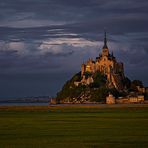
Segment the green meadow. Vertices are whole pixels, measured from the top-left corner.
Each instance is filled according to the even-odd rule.
[[[102,108],[96,107],[36,107],[12,107],[0,108],[0,148],[111,148],[148,148],[148,106],[134,106],[132,107],[115,107],[111,108],[106,107]]]

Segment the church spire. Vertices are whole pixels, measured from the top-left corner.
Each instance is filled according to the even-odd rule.
[[[104,31],[104,44],[103,49],[108,49],[107,44],[106,31]]]
[[[107,46],[107,42],[106,31],[104,31],[104,45],[102,51],[102,56],[109,56],[109,50]]]

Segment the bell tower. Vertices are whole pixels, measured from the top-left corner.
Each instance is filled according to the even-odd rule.
[[[104,31],[104,45],[102,51],[102,56],[109,56],[109,50],[107,46],[107,42],[106,31]]]

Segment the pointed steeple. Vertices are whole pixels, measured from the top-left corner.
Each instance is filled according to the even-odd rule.
[[[107,44],[107,42],[106,31],[104,31],[104,44],[103,49],[108,49]]]
[[[107,42],[106,31],[104,31],[104,45],[102,49],[102,56],[109,56],[109,50],[107,46]]]

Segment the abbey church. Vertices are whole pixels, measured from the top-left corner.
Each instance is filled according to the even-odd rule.
[[[97,72],[100,72],[106,76],[107,80],[107,84],[109,88],[115,87],[118,90],[123,90],[124,88],[122,81],[124,80],[124,68],[123,63],[117,61],[113,54],[113,51],[111,54],[110,52],[107,45],[107,40],[106,33],[105,31],[104,38],[104,45],[102,49],[102,54],[101,52],[97,58],[96,56],[96,60],[89,59],[87,62],[82,64],[81,68],[81,72],[82,80],[79,82],[75,82],[75,85],[79,86],[77,85],[81,84],[84,85],[88,85],[94,82],[92,75]],[[86,72],[88,75],[88,73],[90,74],[86,79]]]

